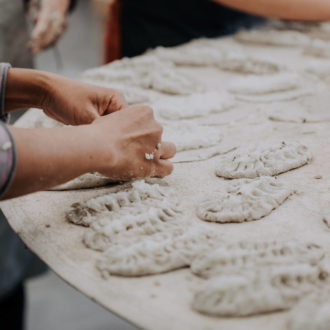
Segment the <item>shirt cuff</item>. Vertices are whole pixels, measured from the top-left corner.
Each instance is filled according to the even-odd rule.
[[[4,123],[0,122],[0,199],[4,195],[12,182],[14,175],[16,167],[16,150],[13,138],[8,128]]]

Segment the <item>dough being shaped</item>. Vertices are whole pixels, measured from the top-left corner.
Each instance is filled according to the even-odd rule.
[[[59,191],[84,189],[102,187],[107,185],[112,182],[113,182],[113,180],[102,175],[97,173],[87,173],[85,174],[80,176],[74,179],[50,189],[51,190]]]
[[[211,251],[207,251],[207,253],[201,254],[194,259],[191,265],[191,271],[198,276],[205,278],[209,278],[218,275],[222,275],[241,274],[247,271],[249,272],[258,269],[276,265],[291,265],[297,263],[307,263],[311,265],[317,265],[324,256],[324,250],[319,246],[313,243],[301,243],[293,241],[273,241],[253,242],[242,241],[235,243],[222,245]]]
[[[68,221],[79,225],[88,226],[98,217],[109,216],[113,212],[117,212],[125,206],[134,205],[134,206],[141,203],[151,205],[157,202],[162,202],[162,200],[167,198],[174,200],[173,207],[178,204],[177,197],[172,189],[158,184],[150,184],[143,181],[134,181],[129,188],[113,193],[108,193],[108,194],[93,198],[83,203],[74,203],[66,213],[66,217]]]
[[[164,199],[163,201],[157,200],[146,200],[142,202],[120,207],[122,208],[115,212],[109,212],[96,218],[90,225],[91,230],[85,233],[83,241],[85,245],[89,248],[100,251],[104,251],[109,247],[111,243],[125,239],[130,239],[137,236],[151,235],[159,232],[163,232],[175,227],[179,227],[184,225],[186,219],[178,207],[173,200],[168,200]]]
[[[276,178],[268,177],[261,177],[254,179],[241,179],[232,181],[228,183],[223,191],[215,191],[200,202],[197,207],[197,214],[199,218],[203,220],[222,223],[252,221],[261,219],[277,208],[291,195],[292,191],[289,187],[279,182]]]
[[[273,29],[269,29],[264,29],[242,30],[235,34],[234,38],[238,41],[244,43],[260,45],[278,46],[291,47],[304,47],[308,46],[311,42],[312,38],[306,34],[296,31],[282,31]]]
[[[197,44],[188,44],[185,46],[170,48],[159,47],[155,49],[154,54],[162,60],[169,61],[178,66],[213,66],[225,71],[248,74],[271,74],[280,71],[280,66],[276,64],[262,59],[252,58],[242,54],[242,50],[228,52],[211,46],[212,45],[200,46]]]
[[[302,166],[307,164],[311,161],[312,157],[307,147],[297,142],[283,142],[269,145],[261,145],[252,147],[247,150],[240,150],[228,155],[220,156],[215,172],[217,176],[231,179],[242,178],[255,178],[259,176],[274,176]]]
[[[205,287],[198,291],[194,296],[192,305],[193,309],[199,312],[215,316],[228,316],[233,317],[246,316],[291,309],[299,300],[317,289],[324,288],[329,284],[329,273],[321,267],[317,267],[304,264],[296,264],[270,268],[260,273],[253,272],[247,276],[237,275],[216,277],[206,282]]]
[[[155,103],[153,105],[154,110],[163,118],[171,120],[185,119],[208,116],[214,113],[219,113],[232,108],[235,104],[234,98],[230,95],[226,93],[213,91],[211,92],[195,94],[186,97],[178,96]]]
[[[253,75],[242,78],[239,78],[233,81],[228,90],[232,93],[236,94],[251,95],[261,95],[288,91],[298,89],[300,86],[299,76],[297,74],[289,73],[281,73],[277,74],[264,76],[253,76]]]
[[[189,226],[183,226],[175,230],[158,233],[153,235],[144,237],[132,243],[126,241],[121,244],[111,246],[108,250],[101,255],[97,263],[97,267],[105,279],[111,275],[132,276],[139,276],[155,274],[166,272],[188,266],[192,260],[199,252],[212,248],[218,241],[218,237],[209,229],[202,226],[189,224]]]
[[[289,320],[287,326],[287,330],[330,330],[330,293],[329,289],[324,291],[319,291],[303,300],[294,308],[290,314]]]
[[[31,108],[18,119],[14,124],[15,127],[26,128],[52,128],[65,126],[65,125],[59,122],[54,120],[46,115],[43,111],[39,109]]]
[[[203,126],[191,121],[177,121],[179,122],[164,123],[164,127],[163,140],[173,142],[176,146],[177,152],[194,149],[207,148],[219,144],[223,137],[218,127]]]
[[[302,99],[295,102],[291,102],[286,104],[280,105],[275,104],[271,105],[268,114],[268,118],[271,120],[281,122],[304,123],[310,123],[329,122],[330,120],[329,106],[330,98],[329,93],[322,93],[314,94],[313,96]]]

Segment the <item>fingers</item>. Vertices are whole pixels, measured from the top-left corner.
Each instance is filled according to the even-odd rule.
[[[153,162],[153,166],[151,172],[151,177],[164,177],[172,173],[173,169],[174,168],[172,163],[170,161],[161,159],[156,162]]]
[[[160,152],[159,158],[162,159],[169,159],[175,156],[176,152],[176,148],[174,144],[170,142],[163,142],[161,143],[160,144],[160,148],[159,152]]]

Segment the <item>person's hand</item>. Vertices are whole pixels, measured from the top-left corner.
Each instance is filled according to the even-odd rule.
[[[34,25],[33,31],[32,31],[29,43],[30,48],[33,54],[37,53],[41,50],[53,45],[63,33],[67,26],[67,14],[70,3],[70,0],[30,0],[29,7],[29,13]]]
[[[41,107],[48,116],[65,124],[75,125],[88,124],[92,122],[100,116],[109,114],[127,107],[127,104],[122,94],[118,90],[101,87],[54,75],[53,75],[48,85],[49,87],[44,97],[42,98]]]
[[[133,106],[98,119],[91,125],[85,127],[90,131],[86,135],[90,134],[90,152],[92,164],[90,170],[96,171],[115,180],[125,180],[155,176],[162,177],[170,174],[173,169],[173,165],[168,159],[172,158],[176,153],[176,149],[173,143],[161,141],[162,133],[162,127],[154,118],[152,109],[146,106]]]

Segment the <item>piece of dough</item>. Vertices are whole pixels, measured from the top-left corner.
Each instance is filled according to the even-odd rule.
[[[154,54],[162,60],[169,61],[178,66],[199,66],[203,67],[208,66],[213,66],[225,71],[228,71],[236,73],[251,74],[270,74],[280,71],[280,66],[272,62],[257,58],[252,58],[243,54],[242,55],[242,50],[230,51],[221,50],[210,45],[204,46],[200,46],[196,44],[188,44],[185,46],[170,48],[159,47],[155,49]]]
[[[299,76],[297,74],[289,73],[281,73],[277,74],[264,76],[257,76],[253,75],[241,78],[238,78],[232,82],[228,89],[232,93],[236,94],[251,95],[261,95],[288,91],[298,89],[300,86]]]
[[[189,224],[189,226],[183,226],[172,231],[168,231],[159,233],[141,238],[132,243],[128,241],[121,244],[112,246],[98,258],[97,267],[105,279],[111,275],[132,276],[139,276],[155,274],[166,272],[188,266],[194,257],[201,251],[209,249],[218,243],[218,237],[209,229],[200,225]]]
[[[197,215],[203,220],[222,223],[252,221],[260,219],[271,213],[275,209],[279,207],[291,194],[292,190],[287,186],[278,181],[276,178],[268,177],[262,177],[254,179],[239,179],[227,183],[224,190],[212,192],[209,196],[205,197],[197,206]]]
[[[80,176],[74,179],[50,189],[51,190],[60,191],[71,190],[86,189],[91,188],[102,187],[107,185],[112,182],[114,181],[102,175],[97,173],[87,173],[85,174]]]
[[[287,330],[330,330],[330,290],[325,290],[323,291],[319,291],[303,300],[294,308],[290,314],[287,326]]]
[[[126,206],[132,205],[136,205],[141,203],[152,204],[158,201],[160,202],[164,199],[168,198],[174,201],[173,207],[178,204],[178,200],[173,190],[167,187],[162,186],[158,184],[150,184],[143,181],[135,181],[127,188],[117,192],[108,194],[93,198],[83,203],[74,203],[66,213],[66,217],[69,222],[80,225],[89,226],[97,217],[109,216],[113,212],[119,211],[121,209]]]
[[[168,141],[175,143],[177,152],[194,149],[207,148],[219,144],[223,136],[220,131],[218,127],[203,126],[191,121],[177,121],[179,122],[164,123],[164,127],[163,140]]]
[[[268,117],[270,120],[282,122],[305,123],[310,123],[329,122],[330,120],[329,106],[330,98],[329,93],[323,93],[315,94],[312,96],[304,98],[295,102],[291,102],[281,105],[274,104],[270,106],[270,109],[268,113]]]
[[[299,300],[317,289],[326,288],[329,283],[329,274],[325,269],[320,266],[312,266],[305,264],[295,264],[269,268],[258,274],[257,270],[248,275],[220,276],[207,281],[205,287],[198,291],[194,296],[192,305],[193,309],[199,312],[215,316],[226,316],[235,317],[253,315],[289,309],[293,307]]]
[[[284,31],[266,28],[264,29],[242,30],[234,35],[235,40],[244,43],[260,45],[278,46],[291,47],[304,47],[308,46],[311,42],[312,38],[306,34],[296,31],[290,31],[288,30]]]
[[[163,232],[173,228],[183,226],[186,220],[183,214],[174,200],[167,200],[165,197],[163,201],[157,200],[144,200],[143,202],[131,204],[126,206],[122,206],[121,209],[115,212],[103,212],[102,215],[96,216],[90,226],[90,230],[85,233],[83,240],[84,244],[89,248],[100,251],[104,251],[109,247],[111,243],[125,239],[130,239],[137,236],[151,235],[159,232]]]
[[[185,97],[179,96],[157,102],[152,105],[153,108],[162,118],[170,120],[185,119],[208,116],[214,113],[219,113],[234,107],[235,103],[234,98],[230,95],[226,93],[214,91],[204,93],[199,93],[191,95]]]
[[[178,71],[173,64],[169,62],[161,61],[156,57],[152,55],[144,55],[130,59],[125,59],[119,62],[115,62],[102,67],[85,71],[82,76],[83,79],[87,79],[136,86],[146,89],[151,89],[162,93],[178,95],[186,95],[201,91],[203,90],[203,86],[193,79]]]
[[[242,274],[247,271],[249,272],[261,267],[265,268],[276,265],[291,265],[295,263],[307,263],[311,265],[317,265],[324,256],[324,250],[319,246],[313,243],[302,243],[294,241],[270,241],[257,242],[242,241],[229,244],[221,245],[215,249],[199,255],[193,261],[191,265],[191,271],[195,274],[204,278],[208,278],[220,275]]]
[[[259,176],[274,176],[302,166],[309,163],[311,161],[312,157],[307,147],[297,142],[283,142],[285,141],[279,143],[254,146],[246,150],[239,150],[229,155],[220,156],[215,172],[217,176],[231,179],[242,178],[255,178]]]

